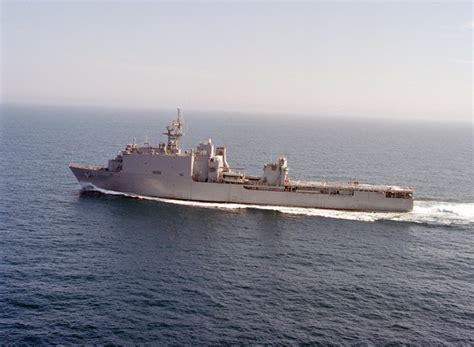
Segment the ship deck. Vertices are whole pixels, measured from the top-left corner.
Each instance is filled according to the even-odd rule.
[[[101,166],[85,165],[83,165],[75,163],[70,163],[69,166],[71,168],[75,168],[87,170],[105,170],[105,168]]]
[[[288,185],[302,189],[320,189],[322,188],[333,189],[365,191],[376,192],[384,192],[389,191],[410,193],[414,191],[414,188],[410,187],[404,187],[393,185],[378,185],[355,182],[337,182],[315,181],[290,181]]]

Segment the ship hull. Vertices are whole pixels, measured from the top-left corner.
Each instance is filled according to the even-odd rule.
[[[400,199],[386,198],[382,192],[355,191],[353,195],[340,195],[318,194],[311,192],[295,192],[280,190],[271,191],[265,190],[253,190],[241,184],[230,184],[199,182],[193,181],[191,177],[175,175],[171,177],[161,176],[150,174],[123,172],[111,172],[100,168],[71,165],[71,170],[82,186],[92,185],[102,189],[131,194],[162,198],[209,202],[217,202],[282,206],[344,210],[388,212],[405,212],[413,210],[413,199]]]

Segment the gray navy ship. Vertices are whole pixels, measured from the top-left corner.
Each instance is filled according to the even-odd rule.
[[[288,166],[286,157],[280,157],[276,162],[264,164],[262,176],[247,175],[243,170],[232,168],[227,161],[227,152],[225,147],[215,146],[210,139],[201,143],[194,149],[187,151],[181,150],[181,139],[184,134],[184,125],[178,109],[178,116],[166,129],[167,142],[153,147],[147,140],[143,145],[129,144],[113,159],[109,161],[106,167],[80,165],[71,163],[69,167],[83,188],[99,188],[122,193],[162,198],[207,202],[250,204],[361,211],[404,212],[413,210],[414,189],[410,187],[364,184],[357,182],[340,183],[324,182],[306,182],[293,180],[288,177]]]

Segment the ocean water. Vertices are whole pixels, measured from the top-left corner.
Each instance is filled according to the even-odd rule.
[[[310,180],[331,180],[414,185],[417,193],[413,213],[364,213],[283,207],[183,202],[102,191],[82,191],[67,166],[71,161],[87,164],[104,164],[135,137],[141,143],[147,135],[152,142],[163,141],[162,129],[174,115],[166,112],[75,108],[2,106],[0,122],[0,343],[4,344],[164,343],[171,344],[271,343],[400,344],[474,344],[474,218],[472,125],[326,119],[322,117],[311,120],[292,117],[257,117],[253,115],[184,113],[188,125],[183,147],[189,148],[211,136],[215,143],[227,145],[230,164],[258,175],[264,163],[281,154],[288,156],[291,178]]]

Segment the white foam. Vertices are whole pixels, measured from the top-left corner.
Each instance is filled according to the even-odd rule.
[[[83,186],[83,190],[91,190],[110,195],[117,195],[135,198],[194,207],[205,208],[233,210],[248,209],[255,209],[277,211],[284,214],[313,216],[340,219],[373,222],[380,220],[435,224],[440,225],[463,224],[474,224],[474,202],[468,202],[415,201],[413,211],[404,213],[361,212],[308,208],[291,207],[226,203],[200,202],[150,197],[101,189],[91,185]]]

